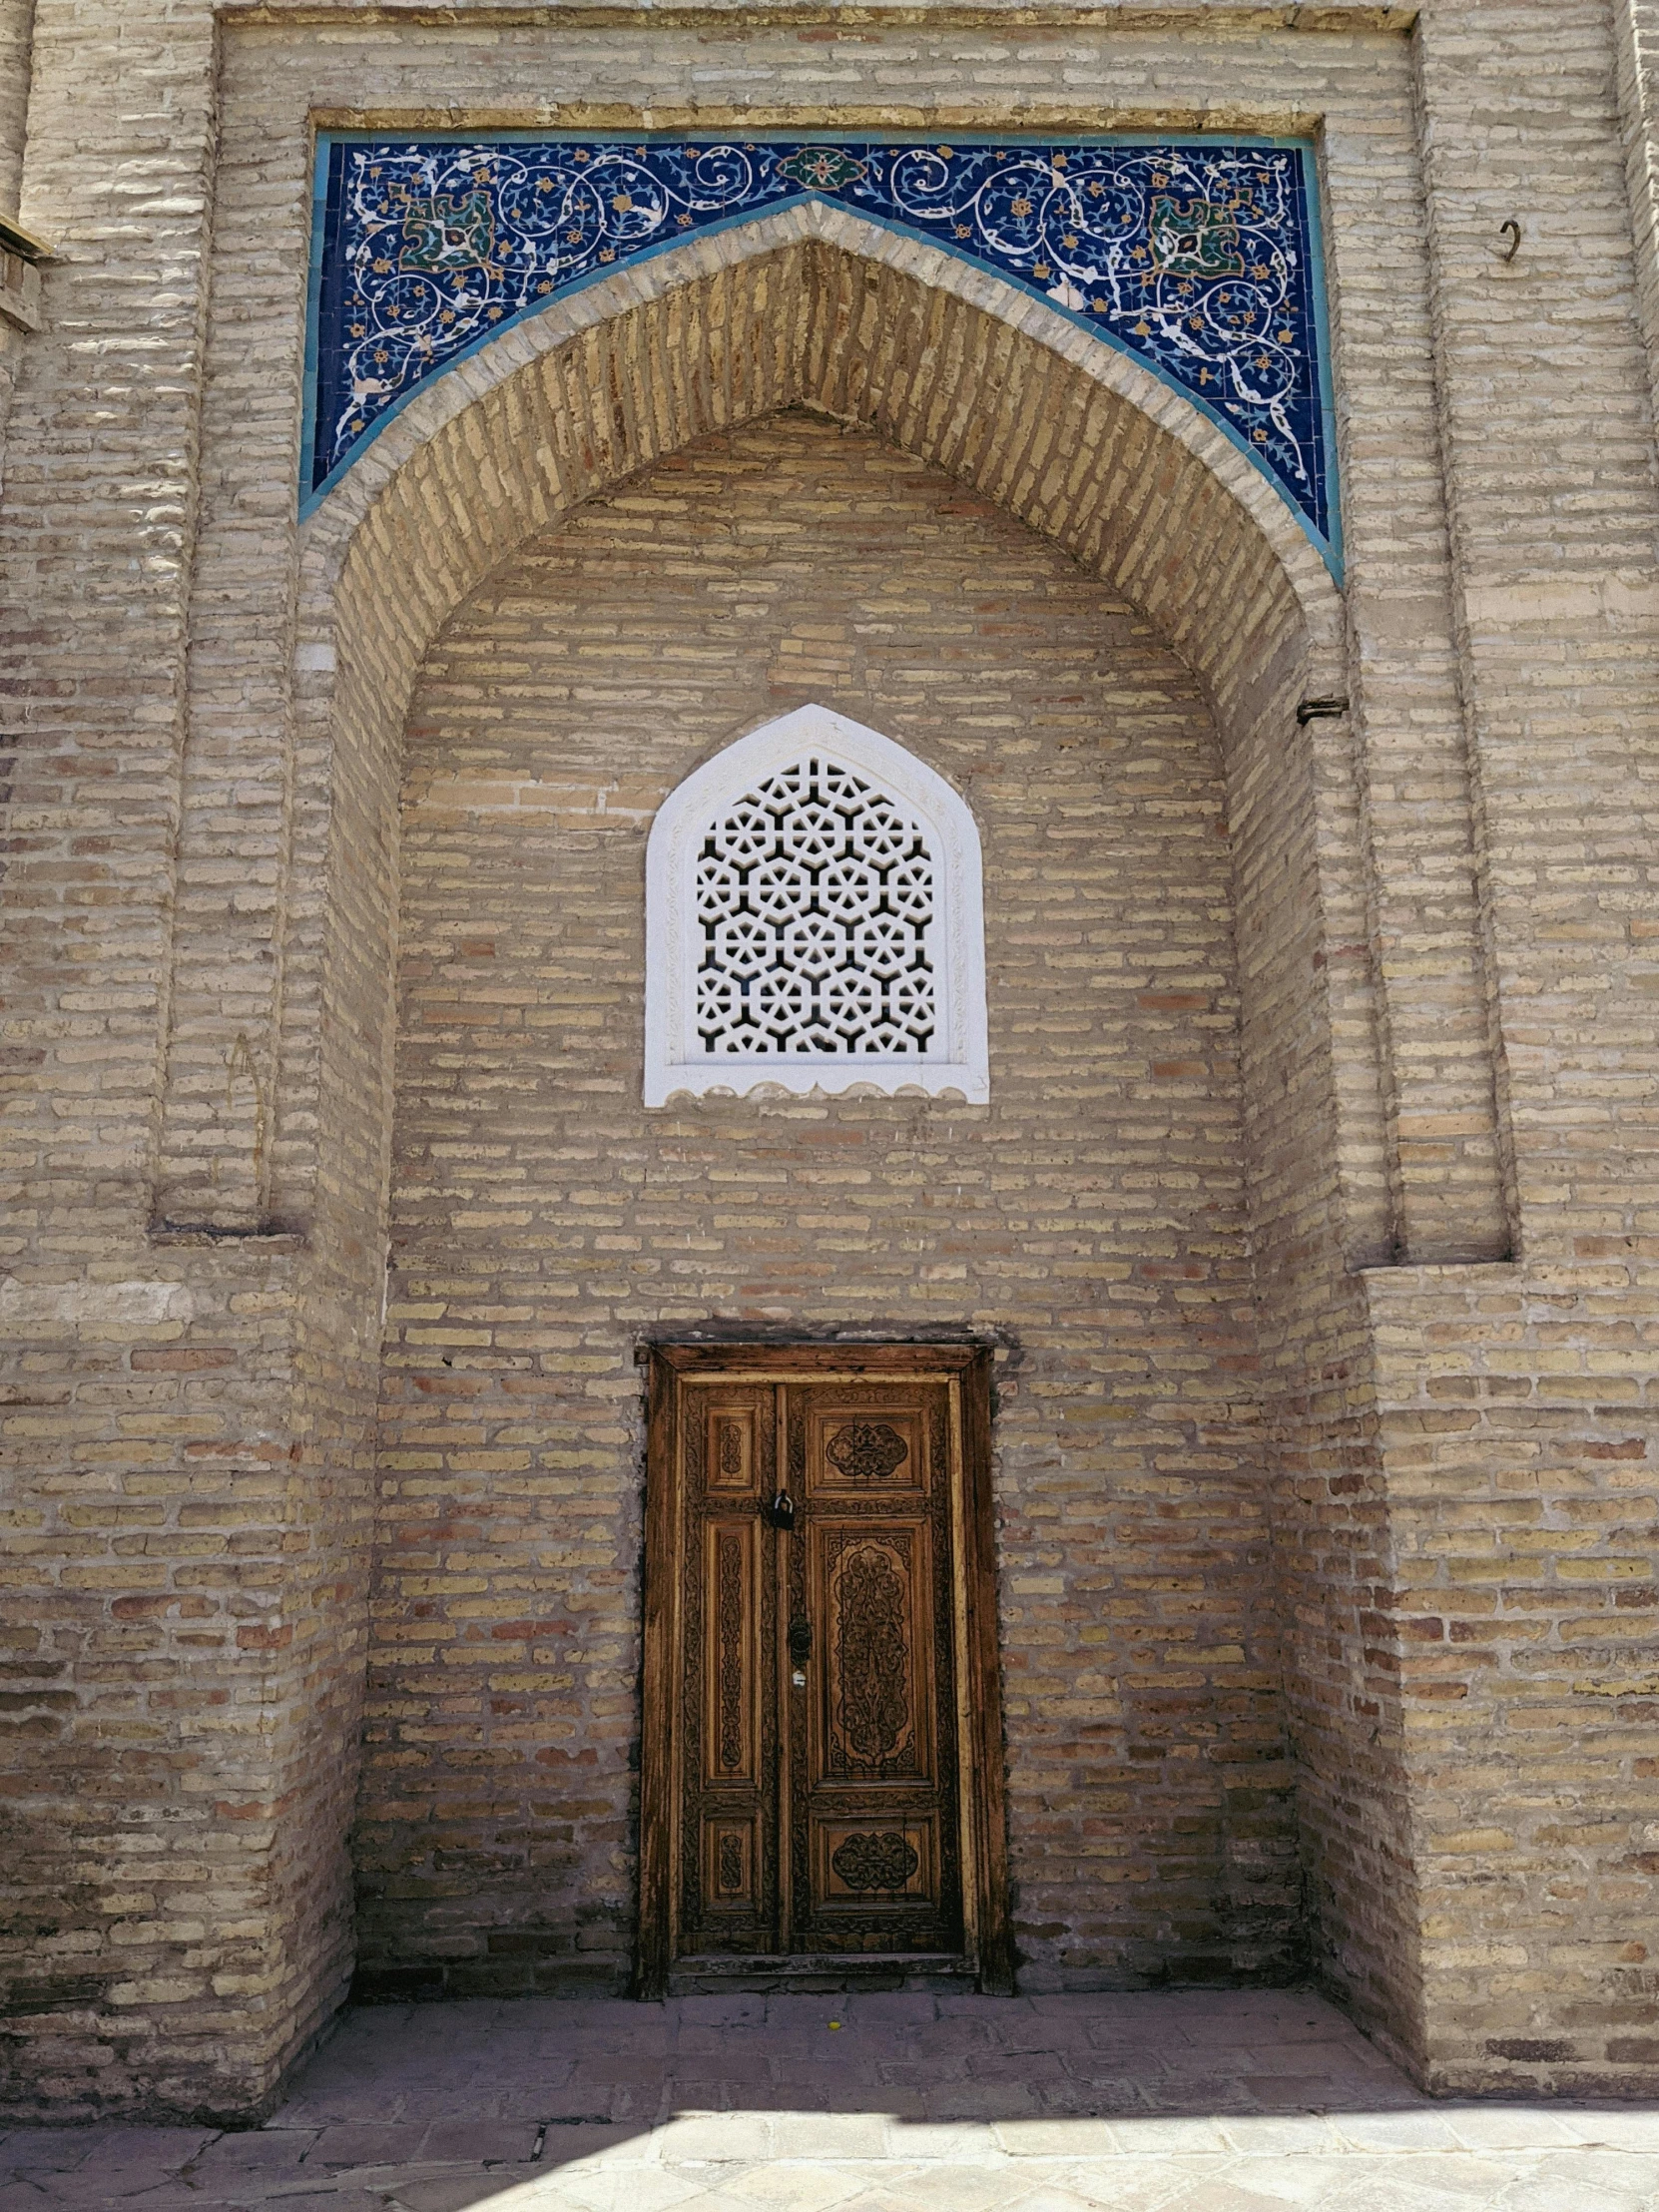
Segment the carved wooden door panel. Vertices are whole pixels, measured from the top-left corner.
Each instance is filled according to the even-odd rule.
[[[985,1987],[1011,1985],[1001,1800],[1000,1708],[990,1541],[986,1360],[967,1347],[782,1348],[683,1347],[654,1354],[648,1488],[641,1831],[641,1994],[660,1994],[676,1961],[740,1957],[757,1967],[830,1953],[948,1956],[973,1962]]]
[[[789,1803],[784,1810],[791,1851],[792,1949],[803,1952],[841,1950],[952,1952],[962,1945],[952,1608],[948,1391],[940,1382],[783,1384],[791,1485],[798,1492],[797,1527],[787,1552],[788,1610],[796,1641],[791,1670]]]
[[[769,1952],[778,1948],[779,1877],[776,1796],[778,1763],[777,1540],[763,1509],[776,1490],[777,1418],[774,1386],[718,1383],[685,1387],[681,1420],[686,1539],[682,1567],[684,1638],[680,1713],[683,1779],[680,1921],[690,1948],[703,1952]]]

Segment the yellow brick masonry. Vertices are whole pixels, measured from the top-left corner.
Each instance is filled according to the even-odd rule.
[[[52,247],[45,329],[18,344],[0,513],[6,738],[7,2051],[17,2099],[63,2110],[247,2111],[337,2002],[352,1956],[346,1852],[362,1689],[400,894],[424,926],[459,885],[399,862],[397,795],[416,671],[443,632],[423,700],[478,621],[512,626],[490,578],[625,555],[634,485],[697,481],[678,529],[734,510],[709,434],[795,439],[883,486],[888,535],[949,475],[960,529],[1078,615],[1048,642],[1194,674],[1158,743],[1197,745],[1207,699],[1226,791],[1238,1075],[1223,1038],[1190,1105],[1253,1285],[1254,1408],[1118,1446],[1078,1385],[1129,1301],[1091,1250],[1008,1292],[1016,1192],[978,1186],[914,1311],[965,1308],[971,1288],[1056,1392],[1005,1402],[1010,1681],[1037,1683],[1013,1742],[1034,1972],[1197,1957],[1221,1929],[1237,1964],[1283,1957],[1277,1923],[1247,1931],[1249,1897],[1276,1897],[1278,1832],[1207,1829],[1167,1866],[1156,1846],[1178,1803],[1214,1804],[1204,1683],[1163,1742],[1154,1820],[1127,1861],[1083,1835],[1115,1784],[1063,1757],[1178,1619],[1208,1682],[1281,1636],[1310,1958],[1320,1976],[1432,2085],[1653,2090],[1654,38],[1649,0],[1435,0],[1423,10],[1034,5],[870,19],[35,0],[21,220]],[[311,123],[1313,129],[1321,135],[1349,582],[1340,603],[1255,478],[1127,366],[1084,357],[1073,336],[883,239],[805,221],[532,325],[449,377],[401,416],[301,538],[292,525]],[[597,1344],[450,1352],[489,1392],[577,1439],[600,1508],[549,1571],[596,1593],[592,1653],[563,1630],[495,1697],[566,1701],[597,1756],[492,1858],[521,1796],[450,1741],[415,1762],[476,1861],[430,1900],[455,1961],[538,1924],[613,1967],[626,1915],[628,1460],[635,1416],[619,1288],[679,1232],[675,1292],[722,1284],[867,1317],[896,1295],[876,1252],[807,1274],[770,1231],[713,1220],[715,1199],[664,1193],[661,1219],[600,1227],[645,1155],[555,1164],[591,1243],[563,1284],[532,1220],[494,1236],[453,1222],[499,1307],[461,1329],[500,1338],[523,1270],[547,1307],[605,1306]],[[598,872],[588,983],[489,1004],[504,1066],[562,1038],[560,1079],[488,1098],[523,1129],[570,1126],[569,1088],[615,1080],[615,1040],[591,1018],[638,986],[624,972],[632,921],[614,872],[671,765],[716,731],[635,733],[661,749],[646,772],[607,757],[487,781],[514,804],[469,810],[438,764],[423,803],[522,850]],[[1171,1496],[1234,1478],[1210,1461],[1252,1434],[1277,1604],[1234,1633],[1234,1591],[1119,1590],[1114,1485],[1162,1455]],[[512,1143],[467,1163],[435,1151],[435,1102],[401,1118],[404,1217],[510,1205]],[[747,1111],[746,1128],[805,1153],[895,1159],[893,1107]],[[1058,1005],[1127,972],[1143,909],[1103,948],[1020,946]],[[1037,1506],[1091,1515],[1104,1590],[1073,1590]],[[431,1366],[395,1315],[385,1402],[400,1434]],[[804,675],[848,682],[847,640],[791,629]],[[1049,1182],[1044,1203],[1103,1220],[1117,1183]],[[511,1773],[547,1714],[482,1715]],[[376,1826],[366,1872],[416,1859],[404,1815]],[[531,1467],[435,1470],[524,1503]],[[809,400],[887,442],[815,431],[776,411]],[[1347,693],[1349,720],[1297,728],[1303,692]],[[930,1182],[985,1151],[982,1130],[920,1159]],[[1224,1869],[1222,1904],[1183,1921],[1196,1867]],[[1030,1068],[1082,1051],[1084,1031],[1036,1034]],[[1002,831],[1016,852],[1039,819],[1001,788]],[[1184,1310],[1179,1279],[1146,1278],[1147,1313]],[[1100,1132],[1133,1152],[1147,1101]]]
[[[0,217],[15,219],[18,208],[18,190],[22,174],[30,67],[32,0],[0,0]],[[4,484],[7,423],[23,339],[22,317],[6,313],[6,302],[0,302],[0,487]]]
[[[22,175],[31,61],[33,0],[0,0],[0,215],[15,217],[18,211],[19,189]]]
[[[291,1364],[291,1269],[285,1257],[255,1250],[198,1260],[148,1243],[149,1155],[159,1091],[205,295],[204,262],[214,95],[208,10],[75,12],[37,9],[22,220],[53,248],[45,332],[25,345],[6,455],[3,609],[7,734],[28,763],[13,788],[7,892],[6,1265],[10,1268],[6,1628],[16,1746],[7,1788],[11,2056],[27,2040],[22,2079],[68,2110],[139,2103],[231,2109],[258,2094],[313,1998],[274,1937],[273,1864],[279,1803],[270,1759],[272,1654],[285,1641],[278,1594],[292,1518],[280,1423]]]
[[[1638,762],[1653,744],[1659,582],[1653,552],[1652,411],[1616,84],[1615,9],[1587,6],[1425,17],[1417,42],[1419,101],[1442,401],[1462,688],[1475,771],[1496,1066],[1511,1148],[1517,1280],[1376,1285],[1383,1413],[1408,1641],[1405,1680],[1424,1909],[1424,1994],[1431,2054],[1448,2083],[1473,2084],[1490,2056],[1529,2060],[1590,2085],[1655,2063],[1652,1720],[1659,1712],[1653,1636],[1655,1256],[1655,804]],[[1510,214],[1523,224],[1515,262],[1493,264],[1492,228]],[[1592,2025],[1606,2035],[1599,2053],[1572,2032]]]
[[[15,382],[24,344],[24,334],[14,321],[0,315],[0,487],[4,481],[5,440]]]
[[[376,1598],[361,1833],[362,1956],[373,1986],[400,1986],[413,1965],[469,1994],[569,1979],[574,1958],[621,1985],[632,1947],[641,1404],[634,1349],[642,1333],[718,1319],[775,1327],[971,1326],[1003,1340],[998,1493],[1019,1929],[1031,1987],[1293,1970],[1298,1911],[1272,1627],[1252,1593],[1268,1559],[1267,1496],[1256,1461],[1229,889],[1219,747],[1192,678],[1130,609],[995,506],[871,437],[799,412],[688,447],[496,571],[435,644],[409,715],[403,833],[402,990]],[[908,743],[970,798],[985,845],[993,1099],[988,1109],[883,1099],[641,1108],[644,835],[651,810],[714,745],[815,698]]]
[[[1035,481],[1030,457],[1056,445],[1081,496],[1050,515],[1092,561],[1130,567],[1207,664],[1235,729],[1235,814],[1244,816],[1243,933],[1249,945],[1244,1048],[1266,1138],[1258,1220],[1259,1280],[1275,1316],[1273,1360],[1291,1422],[1320,1428],[1298,1451],[1317,1489],[1339,1500],[1314,1552],[1313,1610],[1333,1620],[1331,1642],[1304,1646],[1320,1684],[1303,1726],[1310,1747],[1331,1746],[1324,1770],[1343,1779],[1338,1838],[1315,1794],[1305,1830],[1323,1925],[1344,1932],[1331,1965],[1373,2010],[1386,2010],[1400,1981],[1404,1895],[1389,1846],[1399,1794],[1377,1723],[1376,1657],[1347,1600],[1359,1564],[1375,1574],[1375,1499],[1357,1516],[1356,1424],[1340,1387],[1334,1409],[1295,1380],[1306,1362],[1341,1376],[1361,1345],[1339,1310],[1341,1242],[1335,1208],[1350,1100],[1333,1098],[1322,979],[1333,963],[1318,947],[1322,882],[1343,881],[1341,824],[1354,816],[1345,754],[1287,737],[1300,689],[1330,680],[1308,656],[1296,604],[1228,505],[1206,497],[1178,451],[1158,460],[1145,425],[1018,348],[971,316],[943,322],[934,350],[893,347],[890,359],[919,366],[928,402],[860,380],[872,418],[914,442],[937,438],[1006,498]],[[489,565],[480,525],[501,545],[515,543],[507,499],[520,502],[519,535],[547,510],[548,492],[523,458],[560,453],[557,496],[620,466],[647,434],[674,448],[684,437],[648,369],[663,349],[719,342],[718,369],[701,385],[741,409],[757,400],[726,374],[741,364],[781,364],[776,329],[794,296],[808,314],[806,356],[844,415],[846,361],[911,305],[884,270],[816,260],[794,275],[770,262],[669,294],[670,322],[630,312],[598,342],[509,366],[508,380],[420,443],[352,545],[336,596],[352,647],[300,647],[340,666],[343,696],[334,727],[356,791],[390,751],[405,684],[409,608],[431,589],[432,568],[408,572],[405,547],[444,553],[453,575]],[[1182,527],[1212,533],[1190,567],[1205,588],[1179,601],[1169,598],[1170,567],[1158,554]],[[1005,390],[1017,395],[1018,412],[990,436],[973,400]],[[1274,1269],[1273,1254],[1328,1253],[1325,1272]],[[437,515],[470,515],[472,542],[428,522]],[[946,363],[941,410],[931,362]]]

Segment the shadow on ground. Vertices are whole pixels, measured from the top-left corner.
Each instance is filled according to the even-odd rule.
[[[288,2212],[734,2212],[772,2205],[859,2212],[1181,2208],[1181,2212],[1268,2212],[1273,2204],[1405,2212],[1659,2212],[1659,2114],[1648,2108],[1436,2103],[1422,2096],[1327,2003],[1300,1991],[1014,1997],[907,1994],[684,1997],[662,2005],[544,1999],[372,2008],[349,2013],[266,2127],[241,2133],[155,2128],[12,2129],[0,2143],[0,2212],[204,2211],[223,2206]]]

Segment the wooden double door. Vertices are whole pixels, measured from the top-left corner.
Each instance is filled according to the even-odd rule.
[[[686,1961],[786,1974],[836,1955],[968,1965],[985,1988],[1010,1988],[994,1577],[989,1508],[987,1356],[971,1346],[662,1347],[653,1352],[647,1508],[639,1993],[659,1995]]]

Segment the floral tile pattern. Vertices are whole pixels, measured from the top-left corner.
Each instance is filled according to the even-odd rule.
[[[998,274],[1137,358],[1201,406],[1265,472],[1334,566],[1338,533],[1312,148],[1292,142],[908,144],[867,141],[401,139],[327,137],[319,144],[305,488],[309,506],[419,385],[504,326],[629,262],[808,197],[829,201]]]

